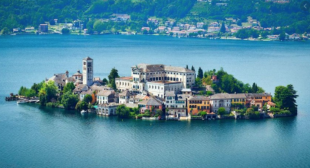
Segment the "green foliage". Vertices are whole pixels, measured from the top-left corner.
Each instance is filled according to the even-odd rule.
[[[195,69],[193,65],[191,69],[193,71],[195,71]]]
[[[280,112],[280,108],[271,107],[270,110],[271,112],[275,113],[279,113]]]
[[[202,80],[201,79],[197,77],[195,80],[195,86],[198,87],[202,87]]]
[[[28,89],[28,88],[22,86],[18,92],[19,95],[24,96],[28,98],[33,97],[37,95],[36,91],[32,89]]]
[[[223,21],[220,29],[221,34],[222,33],[225,33],[226,31],[225,23]]]
[[[291,85],[283,86],[277,86],[275,89],[275,93],[274,100],[277,105],[282,109],[287,109],[294,115],[298,114],[297,113],[297,108],[296,99],[298,96],[296,90],[295,91],[293,85],[289,84]]]
[[[70,34],[70,30],[67,28],[63,28],[61,31],[63,35]]]
[[[66,84],[63,89],[63,93],[70,92],[72,92],[75,88],[75,86],[73,82],[70,82]]]
[[[257,111],[250,110],[252,111],[248,111],[247,110],[246,115],[248,115],[249,119],[259,119],[260,117],[260,113]]]
[[[246,39],[250,37],[254,38],[258,38],[259,36],[259,32],[257,30],[251,29],[241,29],[235,34],[237,38]]]
[[[95,31],[101,32],[103,30],[108,29],[112,32],[128,28],[132,30],[140,30],[142,26],[146,26],[153,27],[150,25],[143,25],[149,16],[155,16],[161,18],[186,19],[193,21],[206,19],[217,20],[224,20],[225,18],[232,17],[237,19],[237,25],[241,26],[243,22],[247,21],[247,16],[251,16],[259,21],[263,27],[276,27],[278,26],[285,27],[284,31],[288,33],[297,33],[310,32],[309,21],[310,23],[309,13],[305,12],[300,9],[300,0],[290,2],[285,4],[269,3],[262,0],[245,1],[243,0],[230,0],[228,7],[222,7],[214,5],[218,2],[213,0],[211,4],[194,0],[143,0],[77,0],[73,1],[69,0],[53,1],[42,0],[36,1],[4,0],[0,2],[0,29],[2,33],[7,33],[15,27],[23,28],[27,26],[32,26],[36,27],[41,23],[49,21],[51,25],[55,25],[53,19],[57,18],[59,23],[79,19],[84,20],[90,35]],[[108,18],[114,13],[126,13],[132,15],[130,20],[123,28],[122,25],[108,27],[104,27],[105,25],[101,23],[93,24],[96,22],[94,18]],[[224,28],[220,31],[224,33]],[[224,27],[224,21],[221,26]]]
[[[55,102],[48,102],[47,104],[46,102],[46,107],[56,108],[60,105],[59,104],[58,102],[53,103]]]
[[[58,93],[58,89],[55,85],[53,81],[48,81],[43,83],[41,88],[39,92],[40,102],[42,106],[46,105],[46,103],[51,101],[54,97],[55,100],[57,98],[56,95]]]
[[[108,81],[105,77],[102,81],[103,86],[104,85],[107,85],[108,83]]]
[[[118,70],[116,68],[112,68],[112,69],[108,77],[108,78],[110,82],[110,84],[114,84],[113,83],[115,84],[115,78],[118,78],[119,77]]]
[[[253,92],[253,89],[250,85],[249,84],[245,84],[235,78],[233,75],[229,74],[223,70],[223,68],[220,69],[220,70],[216,72],[215,70],[209,71],[208,70],[207,74],[212,74],[214,73],[217,77],[219,81],[216,83],[214,83],[210,86],[213,88],[215,92],[219,93],[224,92],[229,93],[263,93],[264,91],[263,89],[255,84],[253,84],[255,88],[254,89],[255,92]]]
[[[111,84],[111,88],[114,88],[112,89],[117,90],[117,85],[116,87],[115,79],[111,79],[113,80],[110,80]]]
[[[5,27],[1,30],[0,35],[8,35],[10,32],[10,30],[6,27]]]
[[[84,101],[80,101],[76,104],[75,109],[79,111],[86,110],[88,109],[88,103],[87,103]]]
[[[198,73],[197,77],[201,79],[203,78],[203,69],[202,71],[201,67],[199,67],[198,72]]]
[[[202,111],[198,113],[198,115],[204,118],[207,114],[205,111]]]
[[[83,99],[83,101],[87,103],[88,105],[91,101],[92,103],[92,96],[88,94],[86,94]]]
[[[63,104],[64,108],[68,110],[70,109],[74,109],[79,100],[77,95],[75,95],[71,92],[69,91],[65,93],[64,93],[62,97],[61,103]]]
[[[218,115],[222,115],[226,114],[226,111],[224,107],[220,107],[218,110]]]
[[[130,114],[130,111],[128,107],[127,107],[123,104],[119,106],[118,106],[116,110],[116,113],[119,118],[128,118]]]
[[[285,32],[281,32],[279,36],[279,40],[281,41],[285,41],[286,39],[286,37]]]

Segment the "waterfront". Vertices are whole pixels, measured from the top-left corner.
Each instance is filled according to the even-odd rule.
[[[286,43],[276,42],[261,42],[185,39],[179,39],[166,37],[146,36],[26,36],[0,37],[1,72],[3,72],[0,90],[0,116],[1,167],[110,167],[114,166],[121,167],[204,167],[208,166],[217,167],[305,167],[309,166],[310,145],[308,143],[310,139],[309,126],[309,95],[308,78],[310,58],[309,56],[310,46],[308,42],[290,42]],[[94,67],[95,76],[106,77],[112,67],[119,69],[120,75],[128,75],[129,68],[138,63],[163,63],[177,66],[194,65],[197,70],[200,65],[205,70],[222,67],[237,78],[246,83],[256,82],[268,92],[273,92],[275,86],[292,83],[300,96],[297,101],[299,108],[299,115],[295,118],[289,118],[254,121],[203,121],[179,122],[120,120],[114,118],[84,117],[57,109],[41,109],[36,106],[18,105],[14,102],[4,102],[4,97],[13,91],[17,92],[21,84],[29,87],[35,82],[39,82],[57,72],[64,72],[68,69],[71,74],[80,69],[81,59],[88,55],[96,60]]]

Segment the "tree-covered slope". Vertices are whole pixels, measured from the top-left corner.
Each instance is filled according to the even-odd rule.
[[[248,15],[257,20],[258,19],[263,27],[282,26],[290,26],[288,31],[302,33],[300,32],[310,31],[310,18],[309,11],[303,11],[300,7],[302,0],[292,0],[288,3],[283,4],[268,2],[264,0],[233,0],[227,1],[228,6],[216,6],[217,1],[213,1],[211,5],[207,2],[198,2],[195,0],[56,0],[52,1],[48,0],[0,0],[0,30],[6,27],[10,29],[15,27],[36,26],[41,23],[57,18],[61,22],[69,22],[76,19],[87,21],[91,18],[99,19],[100,18],[107,18],[114,13],[125,13],[131,15],[131,20],[135,22],[145,22],[148,17],[155,16],[161,18],[167,18],[180,19],[185,18],[192,19],[196,18],[205,19],[222,20],[228,17],[238,18],[245,21]]]

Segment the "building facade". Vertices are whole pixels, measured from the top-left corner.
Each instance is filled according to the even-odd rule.
[[[204,111],[208,113],[210,113],[211,107],[210,98],[206,96],[192,96],[188,98],[187,103],[187,111],[192,115],[198,115],[199,112]]]
[[[88,85],[86,86],[91,86],[93,83],[93,59],[89,57],[87,57],[83,59],[83,84]]]
[[[230,113],[231,107],[231,98],[230,94],[224,93],[219,93],[221,94],[217,94],[213,95],[210,97],[211,101],[212,112],[217,113],[219,108],[223,107],[224,108],[225,108],[226,113]]]
[[[146,64],[140,64],[135,66],[131,67],[131,77],[126,77],[116,78],[116,85],[119,90],[124,90],[128,89],[128,90],[141,93],[143,90],[147,91],[153,95],[162,98],[164,98],[165,91],[170,91],[175,90],[173,91],[180,92],[183,88],[192,87],[195,83],[195,79],[196,75],[194,71],[181,67],[166,66],[161,64],[152,64],[154,65]]]

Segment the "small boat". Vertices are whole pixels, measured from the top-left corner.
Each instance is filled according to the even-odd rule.
[[[21,104],[28,103],[28,101],[26,100],[19,100],[18,99],[17,104]]]
[[[83,110],[79,113],[84,114],[88,113],[87,112],[86,110]]]

